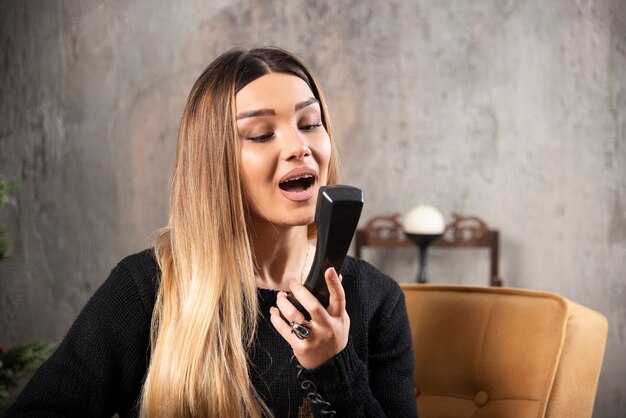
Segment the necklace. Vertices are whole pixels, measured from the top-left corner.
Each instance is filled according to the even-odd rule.
[[[305,259],[302,270],[300,280],[301,278],[301,284],[303,284],[305,279],[305,272],[307,265],[308,258],[310,249],[310,246],[307,242],[307,249]]]

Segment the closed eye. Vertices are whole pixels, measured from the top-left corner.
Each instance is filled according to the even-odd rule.
[[[273,132],[269,132],[261,135],[249,137],[245,138],[247,139],[254,142],[265,142],[271,139],[274,135],[274,133]]]
[[[301,131],[308,132],[312,131],[322,126],[322,124],[321,122],[316,124],[311,124],[300,126],[299,128]]]

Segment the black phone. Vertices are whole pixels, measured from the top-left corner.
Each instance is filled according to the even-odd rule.
[[[320,187],[316,206],[315,221],[317,228],[317,241],[315,255],[310,272],[303,284],[321,303],[324,307],[328,307],[329,301],[329,292],[325,282],[324,273],[329,267],[334,267],[338,275],[339,274],[358,224],[364,201],[362,190],[353,186],[339,185],[329,185]],[[288,300],[310,321],[310,315],[306,310],[297,300],[292,293],[288,291]]]

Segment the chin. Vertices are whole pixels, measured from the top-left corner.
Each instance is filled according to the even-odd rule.
[[[282,219],[282,223],[286,226],[307,226],[315,222],[314,213],[309,215],[303,216],[290,216]]]

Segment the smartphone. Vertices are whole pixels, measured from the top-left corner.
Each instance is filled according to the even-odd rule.
[[[357,227],[364,201],[362,190],[353,186],[339,185],[329,185],[320,187],[316,206],[315,221],[317,228],[317,241],[315,254],[310,272],[303,284],[320,302],[326,308],[329,303],[329,293],[324,276],[325,271],[332,266],[339,274]],[[289,291],[288,298],[293,305],[305,315],[306,319],[310,320],[310,315]]]

